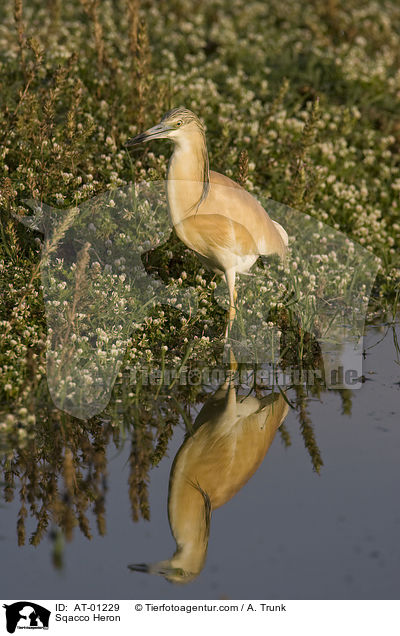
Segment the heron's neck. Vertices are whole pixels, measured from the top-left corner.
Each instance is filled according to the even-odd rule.
[[[208,155],[204,133],[199,131],[189,133],[183,137],[175,140],[175,147],[169,163],[167,178],[167,187],[169,208],[172,222],[175,226],[186,217],[196,212],[199,202],[207,195],[209,183]]]
[[[209,535],[211,515],[211,502],[206,493],[199,487],[186,478],[184,474],[174,475],[170,493],[169,506],[169,518],[171,529],[177,545],[177,549],[170,563],[175,567],[180,567],[186,571],[198,574],[202,568],[206,557]]]
[[[206,557],[207,549],[207,543],[199,542],[195,543],[187,544],[185,546],[178,548],[170,562],[171,567],[184,569],[184,571],[193,575],[199,574],[203,568]]]

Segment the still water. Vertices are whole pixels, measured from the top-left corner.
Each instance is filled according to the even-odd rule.
[[[292,444],[285,447],[284,436],[275,430],[279,423],[268,420],[269,434],[261,441],[254,440],[253,451],[259,443],[258,455],[250,467],[242,466],[240,479],[254,468],[261,455],[266,454],[259,468],[246,484],[221,497],[232,498],[212,513],[209,525],[209,540],[205,563],[200,557],[199,574],[184,585],[173,584],[163,577],[127,569],[129,564],[155,563],[172,557],[176,547],[168,521],[168,487],[172,462],[185,437],[185,428],[182,419],[169,441],[167,455],[151,470],[148,497],[150,520],[133,521],[129,488],[130,449],[128,443],[117,449],[111,440],[107,449],[108,473],[105,497],[97,513],[104,536],[99,536],[92,505],[87,515],[93,535],[89,541],[76,526],[72,538],[62,550],[62,567],[56,568],[52,558],[51,519],[37,546],[17,544],[17,525],[20,508],[19,493],[21,474],[15,477],[16,488],[13,501],[1,504],[0,548],[2,571],[0,595],[6,598],[30,598],[55,599],[172,599],[176,598],[227,599],[395,599],[400,594],[400,507],[398,494],[400,478],[400,366],[392,329],[369,327],[364,343],[366,353],[363,365],[364,384],[344,400],[337,391],[327,391],[306,400],[306,419],[314,431],[314,438],[322,464],[319,473],[314,470],[300,430],[298,412],[289,408],[283,424]],[[27,515],[25,536],[29,539],[37,524]],[[189,407],[194,421],[202,403]],[[219,480],[211,477],[209,472],[210,487]],[[176,506],[172,523],[178,524]],[[195,491],[202,501],[202,492]]]

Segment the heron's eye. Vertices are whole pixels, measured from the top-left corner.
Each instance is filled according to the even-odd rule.
[[[183,121],[182,123],[182,120],[180,120],[176,122],[176,126],[178,126],[178,127],[182,125]]]

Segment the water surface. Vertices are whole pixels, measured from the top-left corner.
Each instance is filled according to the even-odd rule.
[[[3,598],[92,599],[256,598],[261,599],[392,599],[400,597],[400,509],[398,495],[400,471],[400,428],[399,423],[400,369],[392,330],[378,343],[384,334],[381,327],[370,327],[365,339],[364,382],[362,388],[351,392],[351,414],[343,413],[343,401],[338,392],[327,391],[306,401],[323,464],[319,474],[314,471],[301,434],[297,413],[290,409],[284,423],[292,442],[286,449],[278,432],[262,464],[250,481],[227,503],[212,514],[207,558],[203,570],[192,583],[176,586],[160,577],[129,571],[127,564],[159,561],[171,557],[175,548],[167,517],[168,480],[172,461],[186,434],[183,424],[175,428],[166,457],[150,472],[149,499],[151,521],[132,522],[128,489],[129,449],[127,443],[120,452],[110,443],[107,451],[109,475],[105,503],[106,536],[98,536],[93,515],[89,514],[93,537],[90,541],[75,527],[72,542],[66,543],[63,569],[55,569],[51,557],[51,541],[46,534],[38,546],[17,546],[18,486],[13,502],[1,504],[0,552],[3,574],[0,594]],[[36,525],[27,519],[27,537]],[[190,409],[199,411],[201,404]]]

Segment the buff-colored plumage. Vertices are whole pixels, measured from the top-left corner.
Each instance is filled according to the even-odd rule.
[[[272,220],[256,199],[243,188],[228,177],[209,169],[208,156],[204,128],[195,114],[184,108],[176,108],[166,114],[159,124],[127,142],[129,146],[157,138],[168,138],[174,142],[174,151],[170,159],[167,178],[167,192],[170,217],[179,238],[196,253],[203,264],[216,273],[223,274],[228,285],[230,298],[230,312],[228,326],[232,322],[235,312],[235,277],[237,273],[247,273],[260,255],[278,254],[282,259],[287,252],[288,238],[286,232],[279,224]]]
[[[193,433],[184,441],[175,458],[170,474],[168,509],[171,530],[177,545],[176,551],[172,558],[152,565],[141,564],[130,566],[134,570],[164,575],[170,581],[184,583],[193,580],[202,570],[206,557],[212,511],[228,502],[253,475],[262,462],[274,438],[277,429],[287,415],[288,405],[281,393],[274,393],[261,400],[251,396],[237,396],[233,383],[228,379],[205,404],[196,419]]]

